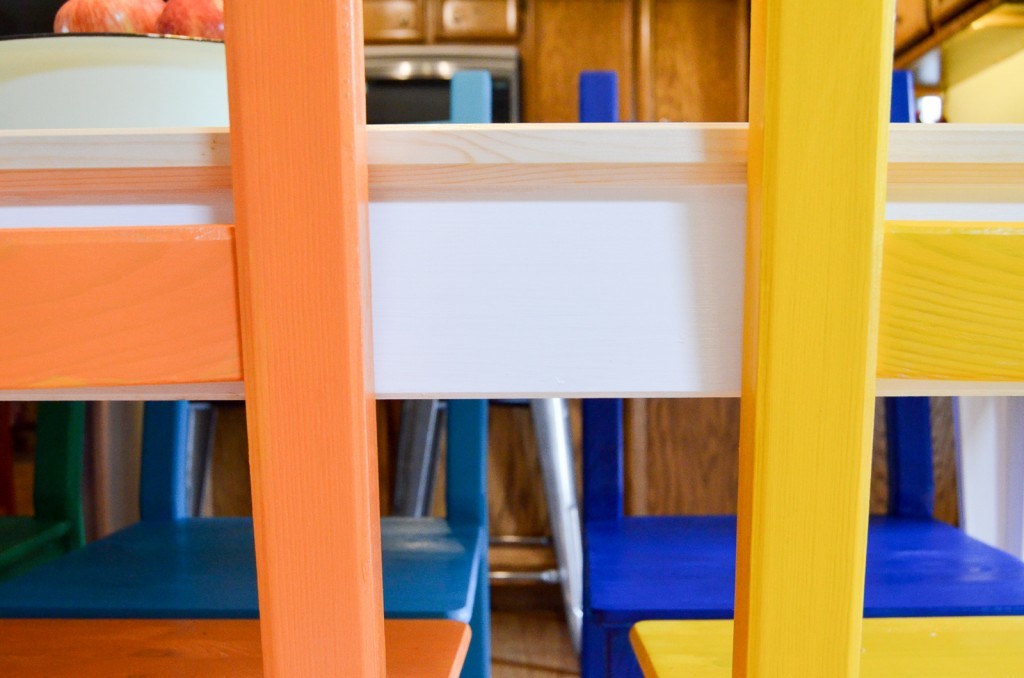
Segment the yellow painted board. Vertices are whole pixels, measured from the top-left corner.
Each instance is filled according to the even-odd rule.
[[[976,381],[1024,381],[1024,224],[998,223],[928,222],[891,222],[886,224],[881,303],[881,324],[878,347],[878,376],[884,378],[929,379]]]
[[[823,3],[818,0],[753,0],[751,20],[751,100],[748,148],[748,215],[742,396],[734,676],[856,676],[858,669],[867,526],[871,436],[877,350],[879,297],[894,7],[892,1]]]
[[[1024,675],[1024,617],[965,617],[961,618],[905,618],[864,620],[860,677],[867,678],[1018,678]],[[732,664],[731,649],[733,625],[731,620],[708,621],[647,621],[638,623],[631,632],[631,641],[646,678],[728,678]]]

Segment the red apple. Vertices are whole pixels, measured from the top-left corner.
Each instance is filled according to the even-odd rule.
[[[164,9],[156,23],[156,29],[158,33],[219,40],[224,40],[224,23],[223,0],[168,0]]]
[[[155,24],[164,8],[164,0],[68,0],[55,15],[54,32],[61,33],[155,33]]]

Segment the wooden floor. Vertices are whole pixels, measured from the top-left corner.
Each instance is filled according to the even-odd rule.
[[[494,678],[545,678],[580,675],[577,657],[573,651],[561,607],[559,589],[549,585],[494,585],[492,589],[492,670]]]
[[[579,665],[571,646],[564,620],[558,611],[540,611],[493,612],[492,621],[492,669],[494,678],[542,678],[556,676],[579,676]]]

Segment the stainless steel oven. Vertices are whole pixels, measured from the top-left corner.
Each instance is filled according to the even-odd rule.
[[[520,118],[519,65],[518,49],[510,46],[424,45],[404,46],[367,46],[365,51],[367,87],[367,119],[370,124],[444,121],[449,119],[449,81],[455,72],[463,70],[486,70],[491,73],[493,84],[493,122],[518,122]]]

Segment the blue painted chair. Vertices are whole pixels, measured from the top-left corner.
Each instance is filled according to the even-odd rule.
[[[258,618],[253,522],[246,518],[190,518],[186,498],[186,464],[189,402],[165,402],[145,405],[140,503],[141,522],[0,585],[0,618]],[[446,518],[382,518],[383,577],[385,615],[390,618],[445,618],[469,623],[473,633],[462,675],[471,678],[490,676],[490,616],[486,480],[488,426],[486,400],[450,401],[447,414]],[[452,82],[453,119],[462,122],[490,118],[490,75],[485,71],[458,72]]]
[[[0,584],[0,618],[258,618],[255,558],[252,521],[246,518],[187,518],[184,466],[188,423],[188,402],[146,404],[139,523]],[[392,618],[449,618],[469,622],[473,625],[472,669],[468,661],[463,675],[489,675],[489,600],[486,564],[487,543],[485,498],[487,417],[483,401],[453,401],[448,415],[448,515],[446,519],[385,518],[382,522],[385,601],[386,615]]]
[[[736,544],[735,516],[628,517],[624,515],[623,418],[622,400],[594,400],[583,402],[583,498],[585,557],[585,583],[582,667],[584,676],[642,676],[628,639],[629,630],[637,621],[657,619],[727,619],[733,617]],[[888,407],[890,464],[889,514],[870,521],[864,615],[871,617],[948,616],[1024,614],[1024,562],[970,538],[961,531],[933,519],[932,453],[927,415],[928,399],[901,399]],[[611,90],[604,74],[595,83],[589,75],[581,79],[581,104]],[[907,75],[897,75],[898,90],[907,97]],[[605,101],[603,118],[613,117],[615,108]],[[582,110],[581,120],[595,120],[598,115]]]

